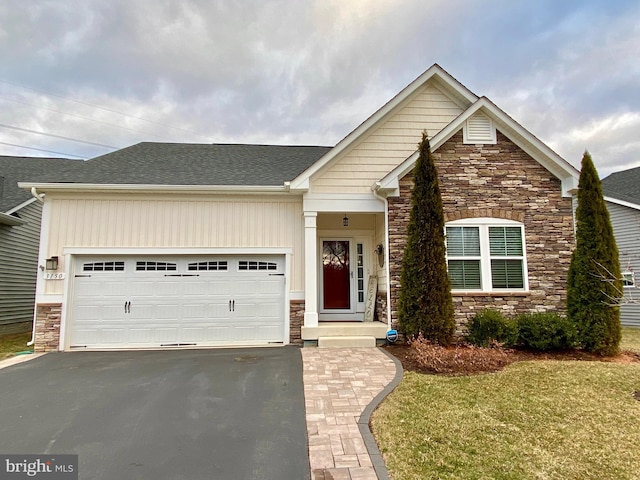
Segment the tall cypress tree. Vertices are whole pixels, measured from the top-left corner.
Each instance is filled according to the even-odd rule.
[[[411,200],[412,205],[408,227],[408,235],[402,263],[400,291],[398,305],[398,319],[400,328],[407,336],[414,336],[420,333],[426,338],[443,345],[451,344],[455,330],[455,324],[450,286],[447,270],[444,231],[444,215],[436,168],[431,152],[427,135],[423,132],[422,140],[418,146],[419,156],[413,171],[414,183]]]
[[[621,335],[619,301],[622,290],[622,283],[618,252],[609,215],[603,196],[601,183],[589,153],[585,152],[582,161],[578,192],[576,244],[572,257],[568,275],[567,294],[567,315],[575,323],[580,344],[587,351],[603,355],[614,355],[618,352]]]

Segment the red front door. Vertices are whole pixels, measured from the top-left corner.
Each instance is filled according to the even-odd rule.
[[[347,310],[351,308],[350,301],[350,282],[349,247],[349,241],[343,240],[323,241],[322,261],[323,267],[323,290],[324,294],[323,305],[324,309]]]

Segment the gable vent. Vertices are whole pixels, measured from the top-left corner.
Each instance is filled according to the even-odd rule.
[[[466,121],[463,130],[464,144],[493,144],[497,143],[496,135],[496,131],[492,121],[486,116],[480,113],[477,113]]]

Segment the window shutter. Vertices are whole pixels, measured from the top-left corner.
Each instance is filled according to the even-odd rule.
[[[449,260],[448,264],[448,268],[451,286],[454,289],[481,289],[480,260]]]
[[[518,227],[489,227],[490,254],[493,256],[523,256],[522,237],[522,230]]]
[[[447,254],[450,257],[465,256],[480,256],[480,248],[479,227],[449,227],[446,229],[447,233]]]
[[[511,260],[493,259],[491,262],[491,268],[492,284],[493,288],[501,289],[514,288],[524,288],[524,278],[522,264],[522,260]]]

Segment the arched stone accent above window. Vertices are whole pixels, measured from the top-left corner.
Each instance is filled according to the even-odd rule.
[[[480,209],[464,209],[453,212],[445,212],[445,222],[448,222],[470,218],[497,218],[524,223],[525,211],[486,208],[482,208]]]

